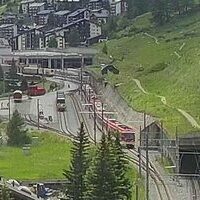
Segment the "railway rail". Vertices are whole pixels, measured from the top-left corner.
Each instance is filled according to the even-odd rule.
[[[47,125],[45,125],[41,123],[39,125],[40,128],[57,132],[57,134],[61,135],[68,138],[72,140],[76,139],[75,135],[77,134],[72,131],[71,131],[67,125],[67,121],[66,117],[65,112],[58,112],[58,117],[60,126],[60,130],[51,127]],[[167,200],[172,200],[171,196],[163,180],[151,163],[149,168],[151,177],[155,183],[156,188],[158,192],[158,195],[160,200],[165,200],[167,196]],[[94,139],[90,132],[87,122],[84,115],[79,111],[82,111],[82,107],[81,107],[80,103],[75,96],[74,93],[69,93],[70,98],[73,103],[74,108],[76,112],[77,120],[84,123],[86,131],[88,134],[90,141],[94,142]],[[134,150],[129,150],[129,152],[133,155],[131,156],[127,156],[127,159],[132,163],[136,165],[139,165],[138,156],[138,152]],[[34,126],[38,126],[38,123],[32,119],[30,115],[24,116],[27,123]],[[143,155],[143,160],[141,160],[141,166],[144,171],[146,170],[145,158]],[[165,194],[163,194],[163,189],[161,189],[164,188]],[[162,185],[162,188],[160,186]]]
[[[199,177],[192,177],[191,179],[190,177],[191,186],[192,200],[199,200],[200,198],[200,181]]]

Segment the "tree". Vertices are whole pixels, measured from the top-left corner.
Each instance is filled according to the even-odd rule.
[[[3,70],[1,64],[0,67],[0,80],[3,80],[4,79],[4,75]]]
[[[116,133],[114,139],[115,137],[114,142],[112,138],[111,139],[111,134],[108,134],[108,142],[110,150],[110,155],[112,163],[112,167],[116,178],[115,187],[114,185],[116,196],[116,200],[120,200],[121,199],[125,200],[130,200],[131,198],[131,185],[129,180],[126,176],[127,171],[128,169],[127,165],[128,165],[125,154],[122,149],[122,147],[120,141],[120,135],[117,133]]]
[[[69,42],[69,46],[75,47],[78,46],[79,42],[80,44],[80,35],[77,29],[73,28],[73,30],[72,28],[67,38],[68,42]]]
[[[11,198],[11,195],[9,190],[4,183],[1,187],[0,185],[0,199],[3,200],[10,200],[14,198]]]
[[[86,172],[89,166],[89,157],[88,153],[89,147],[89,141],[87,136],[84,130],[84,126],[81,122],[81,126],[77,136],[73,143],[74,144],[71,153],[72,151],[72,159],[70,169],[69,171],[65,170],[64,169],[63,175],[67,178],[68,182],[66,191],[67,199],[80,200],[82,200],[86,189],[86,183],[85,178]]]
[[[9,71],[9,76],[11,79],[16,77],[17,71],[17,69],[14,58],[12,60],[11,67]]]
[[[25,126],[23,118],[21,117],[19,112],[16,110],[15,110],[11,119],[7,126],[7,131],[6,131],[8,138],[8,145],[15,146],[23,146],[25,144],[29,144],[31,143],[31,139],[30,138],[27,134],[27,129],[25,129]]]
[[[94,165],[90,168],[90,173],[88,173],[88,188],[87,193],[85,197],[85,199],[90,200],[118,200],[116,199],[115,186],[116,178],[113,170],[112,169],[111,161],[108,143],[107,142],[105,134],[103,134],[102,137],[100,145],[97,150],[96,156],[94,161]]]
[[[102,49],[102,52],[107,55],[108,53],[108,51],[106,43],[104,43],[104,45]]]
[[[58,46],[58,45],[57,41],[55,37],[51,37],[53,38],[50,38],[48,45],[49,48],[57,48]]]
[[[22,91],[26,91],[28,88],[28,83],[26,79],[27,78],[23,78],[22,82],[21,83],[21,89]]]

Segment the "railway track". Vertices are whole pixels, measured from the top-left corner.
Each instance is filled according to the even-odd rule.
[[[192,196],[192,200],[199,200],[200,198],[200,181],[199,177],[193,177],[190,179],[191,185],[191,190]]]
[[[173,198],[172,198],[168,188],[163,179],[156,168],[153,164],[154,163],[149,162],[149,170],[151,178],[154,180],[156,187],[157,190],[161,200],[167,198],[167,200],[173,200]],[[146,171],[146,157],[143,155],[141,155],[141,165],[143,170]],[[137,165],[139,166],[138,152],[135,150],[128,150],[135,158],[138,164]],[[163,189],[165,194],[162,193]],[[134,157],[130,157],[131,160]],[[164,196],[166,197],[163,197]]]
[[[76,139],[76,133],[75,133],[68,128],[67,124],[66,113],[64,112],[58,112],[58,119],[60,126],[60,130],[58,129],[53,128],[47,125],[40,123],[39,127],[43,129],[54,131],[58,134],[68,138],[72,140],[72,141]],[[149,171],[150,169],[150,177],[154,180],[155,184],[158,194],[160,200],[165,200],[167,196],[167,200],[172,200],[172,199],[167,188],[162,179],[156,170],[150,162]],[[71,93],[67,96],[69,96],[73,104],[74,108],[76,112],[77,119],[79,123],[83,122],[85,126],[86,133],[87,133],[90,140],[90,141],[94,143],[94,140],[93,135],[90,134],[91,131],[89,130],[88,123],[83,113],[81,113],[82,109],[82,107],[77,99],[74,94],[75,93]],[[132,163],[138,166],[139,166],[138,156],[138,152],[134,150],[130,150],[129,152],[133,155],[131,156],[127,156],[127,159]],[[38,123],[32,119],[30,115],[26,115],[28,116],[25,116],[25,121],[29,124],[34,126],[38,126]],[[143,155],[143,159],[141,161],[141,166],[144,171],[146,170],[145,158]],[[165,193],[165,195],[163,194],[163,190],[160,186],[161,184],[164,189]]]

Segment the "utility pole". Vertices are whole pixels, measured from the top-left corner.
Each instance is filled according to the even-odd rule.
[[[176,158],[176,167],[177,181],[178,183],[178,178],[179,170],[180,166],[179,168],[179,144],[178,131],[176,126],[176,134],[175,132],[176,136],[176,154],[175,152]]]
[[[82,93],[83,79],[83,72],[84,58],[82,53],[81,56],[81,66],[80,79],[80,89],[81,101],[82,99]]]
[[[10,106],[11,102],[10,95],[9,93],[9,100],[8,104],[9,114],[9,121],[10,123],[11,113],[11,104]]]
[[[38,127],[38,131],[39,129],[39,120],[40,116],[39,111],[39,99],[37,99],[37,113]]]
[[[103,107],[104,109],[104,104],[103,103],[101,104],[102,108],[102,114],[101,112],[102,118],[102,131],[103,133],[104,120],[104,112]]]
[[[96,116],[95,103],[95,96],[93,100],[93,104],[94,108],[93,106],[94,112],[94,136],[95,146],[96,144]]]
[[[164,147],[163,149],[164,145],[164,141],[163,128],[163,123],[161,120],[161,160],[163,164],[164,152]]]
[[[141,125],[140,128],[140,145],[138,147],[138,151],[139,165],[139,174],[140,180],[142,178],[142,174],[141,165]]]
[[[146,113],[144,113],[144,128],[146,139],[146,200],[149,200],[149,161],[148,146],[149,146],[148,142],[149,138],[148,133],[146,130]]]

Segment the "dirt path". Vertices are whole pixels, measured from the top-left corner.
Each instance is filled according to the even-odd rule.
[[[166,97],[154,94],[155,93],[150,93],[145,90],[142,86],[140,80],[136,79],[133,79],[133,80],[141,91],[145,94],[152,94],[159,98],[160,98],[161,102],[165,105],[169,106],[170,107],[177,110],[182,116],[184,116],[191,125],[192,127],[196,128],[200,128],[200,126],[194,118],[188,113],[186,111],[179,108],[176,108],[168,104],[167,103]]]

